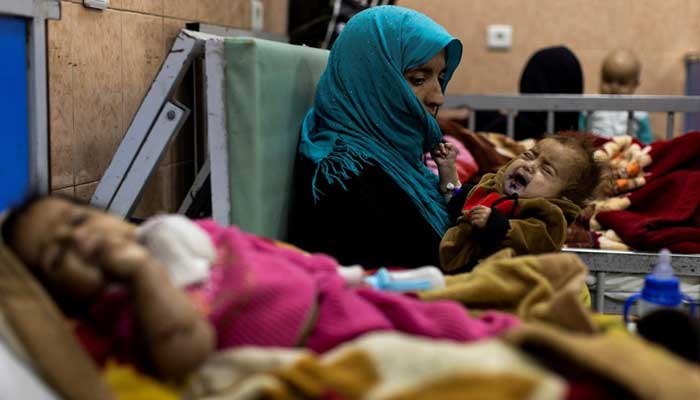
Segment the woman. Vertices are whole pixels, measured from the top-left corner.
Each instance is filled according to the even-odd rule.
[[[290,224],[290,241],[307,250],[329,253],[344,263],[375,267],[385,265],[412,267],[429,264],[437,265],[439,242],[448,224],[445,195],[460,182],[446,176],[439,181],[424,165],[421,154],[440,147],[442,134],[435,119],[438,109],[444,102],[443,92],[461,58],[462,45],[440,26],[421,13],[400,7],[382,6],[361,12],[351,19],[332,48],[327,68],[319,82],[314,106],[307,115],[302,126],[295,175],[295,197]],[[447,157],[438,157],[438,161],[448,162],[454,159],[453,153]]]
[[[565,46],[556,46],[541,49],[534,53],[527,62],[520,79],[520,94],[583,94],[583,75],[581,66],[575,54]],[[514,131],[516,141],[530,138],[540,139],[547,131],[546,112],[521,112],[516,116]],[[476,130],[480,132],[497,132],[506,133],[507,127],[507,117],[498,112],[477,112],[476,117]],[[578,129],[578,112],[557,112],[555,116],[554,132]]]

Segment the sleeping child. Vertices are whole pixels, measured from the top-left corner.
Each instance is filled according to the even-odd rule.
[[[486,174],[477,186],[471,188],[461,210],[454,226],[448,229],[440,244],[440,259],[442,269],[446,271],[469,270],[481,259],[501,249],[508,247],[513,248],[518,255],[552,252],[560,250],[566,239],[567,225],[573,221],[580,212],[580,205],[590,196],[600,181],[600,165],[592,158],[593,150],[586,137],[575,133],[563,133],[540,140],[536,145],[507,164],[494,174]]]
[[[413,297],[379,291],[370,287],[349,285],[335,260],[325,255],[309,254],[243,232],[234,227],[222,227],[211,221],[192,222],[181,216],[162,216],[137,227],[104,212],[62,197],[45,197],[28,201],[10,213],[1,227],[4,241],[42,284],[74,324],[74,330],[83,347],[100,365],[109,360],[132,364],[144,372],[175,380],[184,377],[204,361],[212,351],[247,345],[285,347],[302,346],[318,352],[326,351],[343,342],[372,331],[391,330],[429,337],[468,341],[497,334],[518,323],[513,316],[490,311],[474,319],[459,303],[448,301],[423,302]]]

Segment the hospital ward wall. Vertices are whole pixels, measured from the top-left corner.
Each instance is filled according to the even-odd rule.
[[[175,38],[178,32],[188,22],[200,22],[241,29],[250,29],[251,0],[110,0],[110,9],[99,11],[83,7],[81,0],[61,1],[61,20],[48,22],[49,109],[51,190],[86,200],[90,198]],[[190,121],[172,144],[149,184],[134,216],[146,217],[158,212],[176,211],[195,175],[194,126]],[[287,31],[287,0],[264,0],[264,30],[281,34]],[[192,104],[191,90],[180,90],[185,104]]]
[[[641,83],[635,94],[664,95],[683,95],[685,82],[684,56],[690,52],[698,52],[700,44],[700,1],[693,0],[432,0],[398,0],[398,4],[426,13],[464,43],[464,54],[461,65],[450,84],[449,91],[453,93],[516,93],[521,71],[529,56],[542,47],[564,44],[572,49],[582,63],[586,93],[598,93],[600,81],[600,65],[607,52],[616,47],[625,47],[633,50],[642,61]],[[507,24],[513,27],[512,48],[508,51],[488,50],[486,44],[486,29],[489,24]],[[660,137],[665,134],[666,126],[665,115],[651,114],[652,130]],[[682,120],[677,113],[675,129],[680,132]]]

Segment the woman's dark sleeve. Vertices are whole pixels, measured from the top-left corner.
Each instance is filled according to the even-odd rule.
[[[438,252],[441,236],[434,231],[404,191],[381,168],[371,165],[365,165],[360,174],[345,181],[346,191],[339,185],[330,185],[320,176],[318,188],[322,193],[315,203],[311,189],[310,178],[313,174],[313,164],[298,159],[295,186],[295,200],[291,209],[292,219],[290,223],[290,242],[308,251],[328,253],[345,265],[358,264],[368,268],[387,266],[418,267],[424,265],[438,265]]]

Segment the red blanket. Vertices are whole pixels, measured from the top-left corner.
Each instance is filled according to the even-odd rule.
[[[688,132],[684,135],[670,140],[655,142],[651,145],[652,149],[650,155],[652,158],[652,163],[648,169],[651,174],[648,180],[653,180],[673,171],[684,170],[700,170],[700,132]]]
[[[700,253],[700,132],[692,132],[678,138],[653,144],[651,154],[653,162],[649,170],[651,174],[646,185],[630,195],[631,205],[627,210],[604,212],[599,213],[596,218],[605,228],[612,229],[622,238],[625,243],[636,249],[655,251],[665,247],[674,252],[685,253]]]

